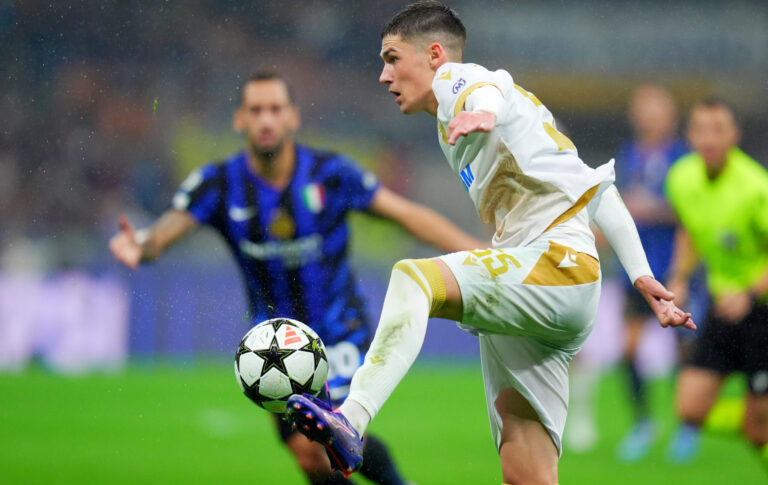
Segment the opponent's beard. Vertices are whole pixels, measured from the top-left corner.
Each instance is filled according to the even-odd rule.
[[[280,139],[275,145],[271,146],[259,146],[251,142],[250,146],[252,153],[255,157],[263,160],[267,160],[272,159],[282,152],[285,145],[285,139]]]

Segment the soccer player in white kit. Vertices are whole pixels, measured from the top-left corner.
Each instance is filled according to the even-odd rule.
[[[288,403],[290,420],[308,437],[325,444],[334,465],[349,474],[359,466],[359,437],[415,360],[423,342],[429,316],[451,319],[479,337],[484,383],[492,433],[500,455],[503,480],[508,484],[556,484],[562,432],[568,410],[568,365],[591,331],[600,293],[600,269],[589,219],[603,231],[631,278],[663,326],[684,326],[695,329],[692,319],[672,303],[674,295],[653,278],[633,222],[613,185],[613,161],[594,169],[582,162],[573,143],[557,130],[552,114],[533,94],[515,84],[509,73],[461,63],[467,31],[452,10],[436,2],[422,2],[408,6],[384,26],[381,56],[385,64],[380,77],[405,115],[425,111],[437,118],[437,138],[451,168],[462,181],[482,220],[496,225],[492,249],[458,252],[433,259],[400,261],[394,266],[375,337],[362,367],[355,373],[348,399],[335,411],[310,396],[293,396]]]

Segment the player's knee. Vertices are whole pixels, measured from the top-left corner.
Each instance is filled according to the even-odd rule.
[[[750,442],[758,449],[763,449],[768,443],[768,424],[750,423],[745,423],[744,430],[745,435]]]
[[[683,399],[678,399],[676,406],[678,417],[684,422],[700,426],[703,424],[707,416],[709,409],[707,409],[699,403],[691,399],[681,398]]]
[[[517,463],[506,463],[502,459],[502,476],[504,485],[556,485],[557,479],[550,470],[541,469],[537,469],[530,467],[522,467]]]
[[[679,403],[677,407],[678,416],[683,422],[695,425],[700,426],[704,423],[706,416],[706,412],[701,411],[698,406],[694,405],[690,405],[683,403]]]
[[[393,276],[398,272],[402,273],[405,277],[411,280],[416,284],[427,299],[429,303],[429,316],[435,316],[446,302],[446,285],[439,267],[435,261],[431,259],[404,259],[397,262],[392,269]]]

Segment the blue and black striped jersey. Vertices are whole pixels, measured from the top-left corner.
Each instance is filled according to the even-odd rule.
[[[284,190],[276,189],[249,169],[246,152],[241,152],[222,162],[207,165],[191,173],[181,185],[173,200],[174,209],[188,211],[199,223],[211,225],[220,232],[233,252],[244,277],[253,322],[279,316],[295,318],[312,326],[328,346],[344,340],[361,345],[368,343],[369,335],[363,300],[347,259],[348,229],[346,217],[350,210],[367,210],[379,185],[374,175],[363,171],[353,163],[337,154],[322,152],[296,145],[296,163],[291,181]]]

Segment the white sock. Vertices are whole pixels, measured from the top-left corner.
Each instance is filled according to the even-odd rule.
[[[384,403],[404,376],[417,357],[425,337],[428,318],[445,302],[445,285],[439,268],[435,262],[430,260],[405,260],[397,263],[393,269],[376,333],[363,365],[356,372],[352,379],[349,397],[340,407],[341,411],[360,434],[364,433],[370,420],[374,418]]]

